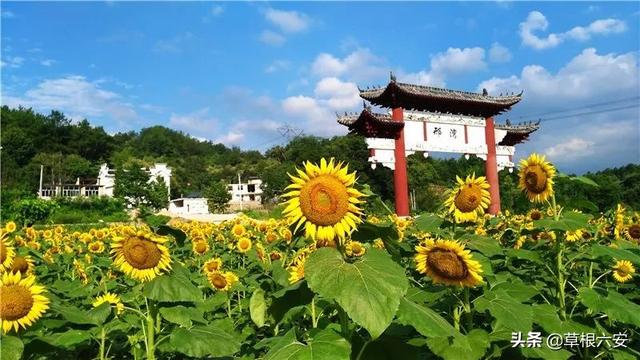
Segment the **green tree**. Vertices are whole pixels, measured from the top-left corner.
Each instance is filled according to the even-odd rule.
[[[205,189],[205,197],[207,198],[209,211],[212,213],[219,213],[225,211],[231,198],[231,194],[228,192],[227,185],[224,181],[220,180],[221,181],[213,182]]]

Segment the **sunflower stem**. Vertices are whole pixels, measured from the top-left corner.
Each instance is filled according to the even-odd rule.
[[[566,320],[565,297],[565,284],[563,262],[563,256],[564,244],[562,239],[558,239],[557,252],[557,284],[558,292],[557,294],[558,298],[558,302],[560,310],[560,316],[562,320]]]
[[[232,295],[227,292],[227,314],[230,319],[231,317],[231,297]]]
[[[360,360],[362,355],[363,355],[364,351],[369,343],[370,343],[370,340],[366,340],[362,347],[361,348],[356,358],[356,360]]]
[[[99,349],[100,356],[100,360],[105,360],[106,358],[105,353],[106,333],[104,327],[101,328],[100,347],[100,351]]]
[[[147,360],[155,360],[155,322],[157,313],[157,309],[156,305],[153,300],[147,299],[147,315],[146,324],[147,332],[146,330],[147,344]]]
[[[315,328],[317,327],[317,319],[316,314],[315,299],[315,295],[312,299],[311,304],[311,311],[312,323],[312,327]]]
[[[470,299],[470,291],[468,287],[465,287],[464,292],[464,302],[465,318],[466,322],[465,326],[467,334],[471,329],[472,327],[472,315]]]

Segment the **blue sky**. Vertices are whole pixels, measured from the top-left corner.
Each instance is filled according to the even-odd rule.
[[[361,110],[356,86],[386,84],[391,70],[403,81],[474,91],[487,88],[491,94],[524,90],[525,99],[506,116],[516,122],[522,116],[571,109],[584,110],[549,114],[549,118],[584,112],[595,113],[543,121],[542,129],[516,151],[519,157],[533,151],[547,154],[564,171],[580,172],[640,161],[640,85],[638,61],[640,46],[640,6],[638,2],[617,3],[481,2],[447,3],[385,3],[201,2],[183,3],[69,2],[47,3],[2,2],[2,104],[27,106],[45,112],[57,108],[76,120],[84,118],[112,133],[159,124],[186,132],[195,137],[261,150],[286,141],[277,131],[284,123],[313,135],[328,136],[346,133],[335,121],[335,112]]]

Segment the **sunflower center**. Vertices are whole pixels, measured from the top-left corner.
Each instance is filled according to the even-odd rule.
[[[155,267],[160,262],[162,253],[154,242],[138,238],[130,238],[123,246],[123,254],[128,263],[133,267],[137,269],[147,269]]]
[[[3,242],[1,240],[0,243],[0,263],[4,263],[7,257],[7,249]]]
[[[196,245],[196,249],[195,249],[197,253],[204,253],[206,250],[206,244],[202,242],[197,242]]]
[[[227,281],[225,277],[219,274],[214,274],[211,281],[212,285],[218,289],[222,289],[226,287],[227,285]]]
[[[16,256],[13,261],[11,269],[12,273],[15,273],[20,272],[24,274],[28,271],[29,265],[25,258],[21,256]]]
[[[300,191],[300,201],[301,211],[309,221],[317,225],[325,226],[337,224],[349,210],[349,196],[346,186],[337,178],[331,175],[321,175],[312,179],[304,185]]]
[[[468,269],[465,263],[453,251],[441,249],[435,249],[429,253],[427,259],[429,266],[436,274],[444,278],[455,280],[464,280],[468,274]]]
[[[527,189],[532,193],[539,194],[545,191],[547,183],[547,174],[541,166],[537,165],[532,165],[527,168],[525,175],[525,181]]]
[[[14,285],[2,286],[0,289],[0,296],[2,299],[0,306],[0,318],[3,320],[11,321],[20,319],[26,316],[33,306],[34,302],[31,292],[28,289],[21,285],[13,284]]]
[[[455,200],[455,204],[456,208],[462,212],[471,212],[477,209],[480,203],[482,196],[480,187],[474,184],[468,184],[468,185],[460,189],[457,194]]]
[[[635,240],[640,240],[640,225],[636,224],[632,224],[634,225],[629,226],[628,231],[630,237]]]
[[[530,215],[531,220],[540,220],[542,217],[542,215],[540,211],[532,211]]]

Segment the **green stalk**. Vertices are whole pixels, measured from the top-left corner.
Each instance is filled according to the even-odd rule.
[[[105,349],[106,335],[105,330],[103,326],[101,329],[100,347],[99,351],[100,355],[100,360],[106,360],[105,351]]]
[[[557,237],[557,244],[556,248],[557,252],[556,260],[557,278],[557,293],[558,303],[560,310],[560,317],[562,320],[566,320],[565,293],[565,289],[564,266],[563,261],[564,241],[564,237]],[[556,200],[554,193],[552,196],[552,205],[554,216],[554,220],[557,221],[559,220],[559,215],[557,211]]]
[[[464,305],[465,315],[466,325],[465,323],[466,332],[469,333],[472,327],[472,315],[470,299],[470,291],[468,287],[465,287],[464,292]]]
[[[314,328],[318,327],[317,326],[316,312],[315,303],[315,297],[312,298],[311,307],[312,326]]]
[[[231,297],[232,295],[227,292],[227,314],[230,319],[231,317]]]
[[[147,299],[147,304],[148,310],[146,322],[147,352],[147,360],[155,360],[155,322],[157,313],[157,309],[156,305],[153,300]]]
[[[360,360],[362,355],[363,355],[365,349],[370,342],[370,340],[366,340],[366,341],[361,348],[356,358],[356,360]]]
[[[458,332],[460,329],[460,307],[456,305],[453,312],[454,326],[454,327]]]

